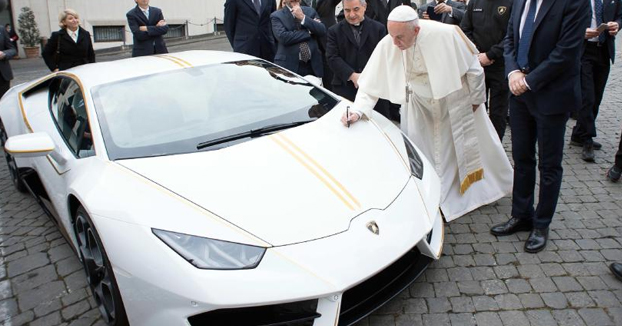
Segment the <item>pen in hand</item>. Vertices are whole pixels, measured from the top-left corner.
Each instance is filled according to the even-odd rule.
[[[347,128],[351,127],[350,126],[350,121],[349,110],[349,106],[347,106],[346,111],[346,118]]]

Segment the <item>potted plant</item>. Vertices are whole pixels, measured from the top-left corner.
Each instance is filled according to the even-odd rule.
[[[37,24],[35,20],[35,16],[32,10],[28,7],[22,7],[18,19],[19,28],[18,29],[20,36],[21,43],[24,44],[24,48],[27,58],[38,57],[39,51],[40,33]]]

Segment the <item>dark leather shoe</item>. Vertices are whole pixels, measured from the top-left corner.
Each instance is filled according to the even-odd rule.
[[[595,158],[594,149],[593,144],[589,143],[584,143],[582,153],[582,159],[587,162],[594,162]]]
[[[615,277],[619,280],[622,281],[622,263],[613,263],[610,265],[610,269]]]
[[[584,145],[582,141],[575,140],[571,140],[570,143],[570,145],[574,146],[581,147]],[[598,142],[594,141],[592,141],[592,143],[594,150],[601,150],[602,146],[602,144]]]
[[[496,236],[505,236],[513,234],[520,231],[528,231],[532,230],[533,226],[531,221],[526,219],[521,219],[513,217],[511,219],[504,223],[499,224],[494,226],[490,229],[490,233]]]
[[[622,169],[619,168],[614,165],[608,171],[606,175],[609,180],[613,182],[617,182],[620,180],[622,172]]]
[[[545,248],[548,238],[549,228],[540,229],[534,228],[526,241],[524,248],[526,252],[531,253],[536,253],[541,251]]]

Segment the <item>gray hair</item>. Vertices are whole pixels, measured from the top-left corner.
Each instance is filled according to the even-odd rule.
[[[59,26],[62,28],[66,28],[66,26],[64,23],[65,19],[70,15],[76,17],[74,18],[79,19],[79,15],[75,10],[71,9],[64,9],[59,15]]]
[[[366,6],[366,0],[358,0],[361,6]],[[342,0],[342,6],[344,2],[349,1],[355,1],[353,0]]]

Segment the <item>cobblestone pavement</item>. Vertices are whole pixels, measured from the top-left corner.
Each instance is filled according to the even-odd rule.
[[[621,129],[620,108],[622,100],[622,68],[618,64],[612,70],[598,122],[599,140],[604,146],[597,153],[596,163],[588,164],[580,160],[580,147],[566,147],[564,159],[564,180],[557,212],[552,225],[551,239],[545,251],[535,254],[524,253],[523,246],[527,233],[499,238],[490,235],[488,230],[492,224],[507,220],[511,209],[509,197],[475,211],[447,225],[446,230],[444,253],[413,286],[357,326],[404,325],[479,325],[534,326],[557,325],[622,325],[622,284],[609,273],[608,264],[622,259],[622,185],[605,181],[604,174],[612,164]],[[6,165],[0,162],[0,321],[7,325],[103,325],[88,288],[79,262],[54,224],[48,219],[30,196],[17,193],[10,182]],[[202,48],[219,48],[228,51],[228,44],[220,40],[182,45],[179,49]],[[23,60],[15,68],[33,79],[39,71],[35,62],[30,63],[34,68],[28,70]],[[509,129],[504,144],[510,156]],[[103,60],[111,60],[124,55],[99,57]],[[575,122],[571,120],[568,124],[567,137]]]

